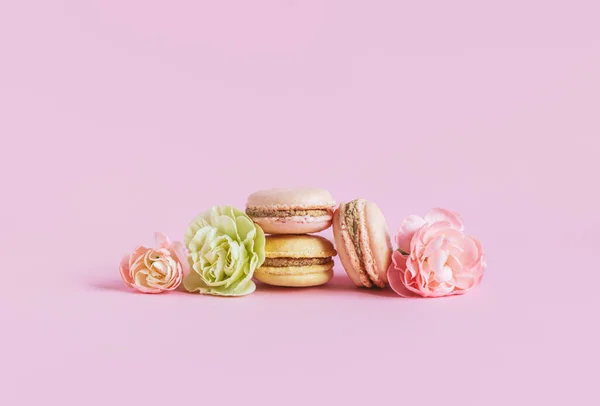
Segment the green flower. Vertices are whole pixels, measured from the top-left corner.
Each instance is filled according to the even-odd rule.
[[[197,292],[205,294],[228,296],[238,296],[250,294],[255,290],[255,285],[251,278],[255,270],[262,265],[265,259],[265,238],[263,230],[257,225],[242,211],[230,206],[215,206],[211,210],[197,216],[189,226],[184,238],[185,244],[189,252],[188,257],[191,269],[189,274],[183,279],[183,286],[190,292]]]

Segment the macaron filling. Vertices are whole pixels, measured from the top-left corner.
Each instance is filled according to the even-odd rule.
[[[365,269],[360,241],[359,226],[360,228],[360,206],[364,206],[364,202],[357,199],[345,204],[343,210],[342,215],[344,219],[348,233],[350,237],[360,263],[361,269]]]
[[[292,266],[297,267],[301,266],[322,265],[330,263],[333,259],[331,257],[319,258],[297,258],[283,257],[281,258],[266,258],[263,267],[287,267]]]
[[[251,207],[246,209],[246,214],[250,216],[259,218],[264,217],[292,217],[301,216],[318,217],[330,215],[332,211],[325,209],[292,209],[280,210],[264,208],[255,207]]]

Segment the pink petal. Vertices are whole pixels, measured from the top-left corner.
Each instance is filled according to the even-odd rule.
[[[183,276],[187,276],[189,274],[190,270],[189,262],[187,256],[187,250],[184,245],[184,244],[178,241],[174,241],[171,245],[171,251],[174,256],[179,262],[181,264],[181,268],[183,273]]]
[[[155,240],[159,247],[160,248],[169,248],[170,244],[169,238],[163,233],[161,232],[155,232],[154,234]]]
[[[456,258],[462,265],[466,269],[472,268],[478,260],[480,256],[479,250],[476,244],[472,238],[465,236],[462,240],[458,242],[453,246],[451,248],[452,255],[456,257]]]
[[[445,251],[445,246],[449,245],[446,242],[445,236],[441,235],[438,235],[437,237],[426,246],[422,256],[426,258],[431,256],[440,251]]]
[[[146,254],[146,252],[150,250],[151,249],[143,246],[138,246],[132,253],[129,260],[129,269],[133,268],[133,264]]]
[[[130,273],[129,260],[129,254],[125,254],[121,259],[119,268],[120,274],[122,279],[128,286],[133,287],[133,281]]]
[[[425,223],[425,221],[422,217],[415,215],[411,215],[404,219],[404,220],[399,228],[395,238],[397,245],[399,249],[406,253],[410,253],[410,243],[412,238],[416,231],[422,227]]]
[[[479,240],[473,237],[467,237],[472,240],[477,247],[478,253],[478,257],[474,264],[473,263],[473,267],[470,271],[476,274],[482,274],[485,270],[487,268],[487,264],[485,260],[485,254],[482,246]]]
[[[174,259],[174,267],[173,271],[168,280],[166,284],[162,286],[162,290],[169,291],[176,289],[181,283],[183,276],[182,267],[181,269],[181,264]]]
[[[397,294],[403,297],[416,297],[417,295],[405,286],[403,280],[403,272],[392,265],[388,269],[387,274],[390,286]]]
[[[447,259],[446,263],[452,270],[454,276],[463,272],[463,267],[461,263],[452,255],[449,255],[448,259]]]
[[[465,270],[467,271],[472,275],[475,277],[478,277],[483,275],[486,269],[486,264],[484,259],[483,258],[475,264],[472,268]]]
[[[420,272],[420,266],[419,261],[414,258],[411,256],[407,258],[406,265],[406,272],[410,274],[411,278],[415,278]]]
[[[429,225],[425,225],[419,229],[413,236],[410,243],[410,249],[409,253],[417,257],[422,257],[425,249],[425,245],[423,237],[429,228]]]
[[[402,255],[399,251],[394,251],[392,255],[392,261],[394,266],[399,269],[406,269],[407,256]]]
[[[426,262],[424,259],[423,261],[419,261],[419,275],[417,278],[422,288],[428,288],[430,283],[435,280],[435,274],[427,260]]]
[[[436,288],[431,290],[430,297],[440,297],[452,295],[452,294],[455,290],[455,286],[451,284],[445,283],[436,286]]]
[[[440,297],[446,297],[458,295],[462,295],[469,291],[466,290],[458,289],[455,288],[455,289],[441,296],[437,296]]]
[[[184,275],[183,268],[181,264],[178,264],[177,275],[171,286],[168,290],[173,290],[177,289],[182,282]],[[189,271],[189,266],[188,268],[188,273]]]
[[[455,276],[455,286],[460,289],[464,290],[468,290],[474,287],[476,282],[476,278],[469,274],[463,273],[462,274],[456,275]]]
[[[449,243],[457,244],[461,242],[465,237],[464,233],[461,231],[456,229],[450,228],[446,228],[445,230],[444,228],[442,234]]]
[[[425,216],[425,220],[429,223],[434,223],[442,221],[450,223],[452,227],[462,231],[464,228],[463,222],[459,214],[446,209],[438,208],[434,208]]]
[[[484,251],[481,243],[477,238],[473,237],[467,237],[469,238],[474,242],[477,247],[478,251],[482,257],[483,257],[485,253]]]
[[[444,236],[448,234],[452,229],[450,223],[445,221],[440,221],[424,227],[420,230],[419,237],[422,244],[428,244],[433,240],[440,236]]]
[[[158,253],[151,249],[144,254],[143,258],[144,268],[149,270],[152,266],[152,261],[151,261],[154,257],[158,255]],[[136,265],[132,266],[132,269],[136,270],[135,266]],[[137,260],[136,263],[137,265]]]
[[[442,280],[442,276],[444,273],[444,268],[449,257],[448,251],[438,250],[431,253],[431,255],[427,258],[427,262],[430,268],[436,276],[437,280]]]
[[[430,290],[428,285],[427,280],[423,273],[421,273],[416,276],[415,281],[415,286],[410,286],[410,290],[411,290],[418,295],[422,297],[429,297],[430,295]]]
[[[133,287],[143,293],[161,293],[164,291],[161,288],[148,286],[147,277],[149,276],[143,272],[137,272],[135,275],[135,281]]]

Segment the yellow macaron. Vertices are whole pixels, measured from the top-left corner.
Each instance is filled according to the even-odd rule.
[[[337,254],[332,243],[323,237],[312,235],[274,235],[266,237],[265,253],[266,259],[262,266],[255,271],[254,278],[268,285],[291,287],[305,287],[322,285],[330,281],[333,275],[333,269],[334,263],[332,258]]]

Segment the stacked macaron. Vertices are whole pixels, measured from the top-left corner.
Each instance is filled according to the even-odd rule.
[[[369,288],[375,286],[383,288],[388,283],[387,270],[390,265],[393,251],[385,217],[377,205],[362,199],[357,199],[345,204],[342,202],[334,214],[333,229],[335,241],[343,267],[350,278],[357,286]]]
[[[264,283],[278,286],[297,287],[315,286],[327,283],[333,277],[333,258],[337,254],[332,243],[325,238],[308,234],[323,231],[332,225],[335,202],[330,193],[323,189],[309,188],[297,188],[295,189],[275,189],[259,191],[249,196],[246,206],[246,214],[267,233],[265,252],[266,258],[264,264],[255,272],[254,277]]]
[[[275,235],[267,236],[265,248],[265,261],[262,266],[255,271],[254,277],[264,283],[277,286],[298,287],[304,287],[321,285],[330,281],[333,275],[333,258],[336,254],[333,244],[328,240],[320,236],[304,234],[305,235]]]

